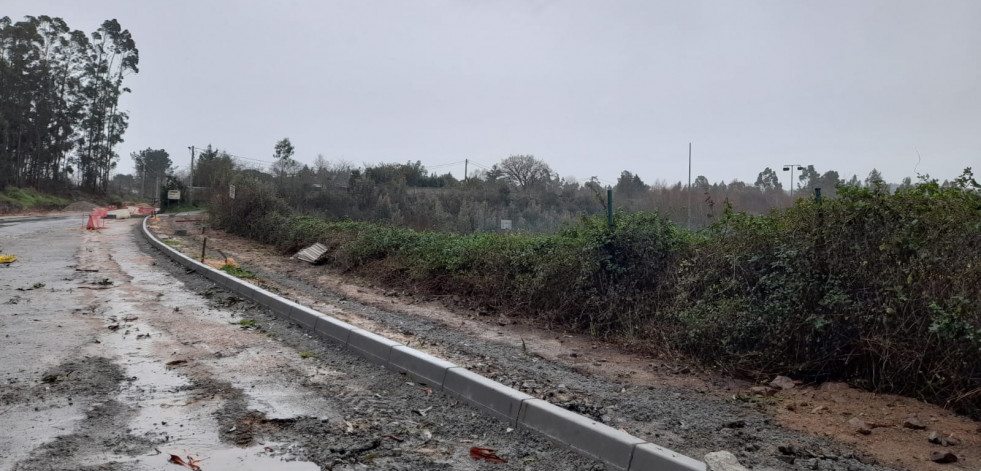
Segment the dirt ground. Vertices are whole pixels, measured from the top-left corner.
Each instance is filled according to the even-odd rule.
[[[0,470],[154,470],[187,469],[171,462],[171,454],[206,471],[395,469],[399,470],[602,469],[602,465],[584,459],[541,438],[507,426],[404,377],[371,364],[186,271],[149,246],[137,232],[139,219],[109,221],[108,230],[84,231],[84,217],[0,218],[0,249],[19,257],[15,263],[0,267],[0,447]],[[468,452],[471,446],[492,447],[507,463],[472,460]]]
[[[727,377],[681,358],[649,357],[624,352],[621,348],[575,333],[555,331],[520,318],[484,314],[464,307],[452,296],[436,297],[396,291],[323,267],[294,260],[256,242],[207,229],[208,247],[218,249],[244,267],[258,274],[260,285],[333,316],[474,369],[501,382],[675,450],[700,458],[709,451],[730,450],[746,465],[756,468],[797,469],[870,469],[877,466],[912,470],[981,469],[981,423],[911,398],[869,393],[839,383],[799,384],[788,390],[751,392],[753,384]],[[207,223],[174,223],[172,218],[162,218],[159,231],[170,236],[177,227],[189,235],[174,239],[189,253],[200,255],[201,232]],[[941,465],[930,460],[932,452],[952,452],[959,461]],[[922,424],[922,429],[906,428],[903,424],[910,417]],[[212,265],[223,264],[221,254],[209,250]],[[936,444],[929,440],[932,432],[939,436]],[[864,426],[853,425],[857,418]]]

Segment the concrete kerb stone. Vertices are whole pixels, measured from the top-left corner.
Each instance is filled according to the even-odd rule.
[[[644,471],[648,470],[669,471],[706,471],[707,467],[705,463],[693,459],[678,453],[650,443],[638,444],[634,449],[629,469],[629,471]]]
[[[348,348],[352,349],[360,353],[364,357],[377,363],[388,366],[392,348],[396,346],[402,346],[399,343],[365,330],[361,329],[355,329],[350,331],[347,343]]]
[[[583,454],[606,462],[617,469],[627,470],[630,465],[632,452],[635,446],[647,442],[643,440],[540,399],[530,399],[522,403],[517,423],[519,427],[537,432],[566,445]]]
[[[259,296],[259,292],[257,287],[249,283],[243,281],[239,281],[234,286],[233,290],[245,298],[252,301],[262,304],[260,301],[263,299]]]
[[[432,386],[436,389],[442,389],[447,371],[457,366],[450,362],[411,348],[403,346],[397,346],[392,348],[389,360],[389,367],[395,371],[404,372],[412,376],[418,380]]]
[[[279,317],[292,320],[292,313],[294,309],[295,303],[279,296],[260,289],[256,291],[258,292],[260,297],[265,298],[260,303],[267,307],[279,316]],[[313,324],[307,325],[300,324],[311,330],[313,329]]]
[[[579,453],[602,461],[617,469],[633,471],[651,470],[678,471],[704,471],[706,467],[704,463],[644,441],[486,378],[449,362],[415,350],[383,337],[355,327],[280,297],[199,263],[160,241],[148,231],[145,218],[143,224],[143,234],[152,244],[182,265],[207,277],[216,276],[215,283],[267,307],[278,306],[272,311],[320,334],[345,344],[363,357],[397,371],[403,371],[434,386],[441,386],[443,391],[510,423],[543,435]]]
[[[325,315],[302,306],[293,312],[294,317],[309,316],[316,316],[316,322],[313,330],[321,336],[326,337],[341,344],[346,346],[349,341],[350,333],[358,328],[339,320]]]
[[[274,303],[278,304],[290,321],[314,332],[317,320],[322,314],[305,308],[301,305],[293,301],[274,294],[272,296]],[[313,317],[310,316],[308,311],[316,313]]]
[[[479,407],[508,422],[512,425],[516,425],[519,411],[522,402],[533,398],[529,395],[516,390],[460,367],[451,367],[446,372],[443,384],[443,390],[451,395],[459,398],[465,402]]]

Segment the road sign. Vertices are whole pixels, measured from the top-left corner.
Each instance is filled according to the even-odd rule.
[[[167,196],[169,201],[170,200],[179,200],[180,198],[180,191],[178,190],[168,190]]]

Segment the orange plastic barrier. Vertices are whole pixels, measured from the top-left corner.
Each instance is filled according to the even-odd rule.
[[[104,221],[99,215],[93,212],[94,213],[90,214],[86,228],[88,230],[93,230],[102,229],[106,228]]]

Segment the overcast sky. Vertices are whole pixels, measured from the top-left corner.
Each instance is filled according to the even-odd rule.
[[[130,114],[130,126],[119,149],[121,173],[133,171],[129,153],[146,147],[165,148],[183,169],[189,165],[189,146],[211,144],[240,156],[271,161],[275,141],[289,136],[301,162],[311,163],[318,154],[355,163],[422,161],[427,167],[462,175],[463,165],[436,166],[468,159],[488,166],[511,154],[531,154],[549,163],[560,175],[584,181],[593,175],[611,183],[626,168],[649,182],[686,180],[688,141],[694,145],[693,172],[714,182],[736,178],[752,183],[761,169],[796,162],[863,178],[875,166],[891,182],[919,172],[943,179],[957,176],[965,166],[981,167],[981,1],[812,1],[370,1],[214,1],[4,0],[1,14],[17,20],[28,14],[61,16],[71,27],[91,32],[105,19],[116,18],[132,33],[140,52],[140,72],[125,83],[134,91],[121,104]]]

